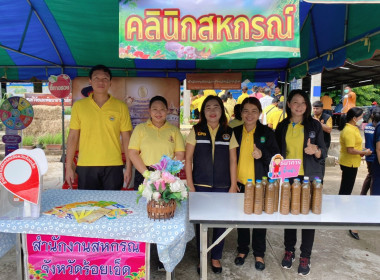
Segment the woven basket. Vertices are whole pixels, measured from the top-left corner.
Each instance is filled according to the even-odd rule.
[[[173,218],[174,216],[175,211],[176,207],[176,203],[174,200],[170,200],[167,204],[165,201],[160,201],[158,202],[152,199],[148,202],[147,207],[148,216],[150,219],[157,220],[164,220]]]

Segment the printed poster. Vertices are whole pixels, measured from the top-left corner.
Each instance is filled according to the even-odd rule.
[[[249,1],[221,0],[208,1],[204,0],[183,0],[179,1],[163,0],[126,0],[119,2],[119,58],[135,59],[201,60],[222,59],[244,59],[300,57],[299,34],[299,0],[253,0]]]

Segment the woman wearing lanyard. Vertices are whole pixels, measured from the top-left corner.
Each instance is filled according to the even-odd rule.
[[[339,191],[339,195],[349,195],[351,194],[355,183],[357,172],[361,162],[361,157],[370,155],[372,153],[370,149],[363,149],[362,143],[363,141],[358,127],[363,123],[363,109],[354,106],[353,108],[349,109],[346,115],[342,120],[339,130],[341,130],[340,137],[340,153],[339,162],[342,173],[341,183]],[[359,239],[358,231],[353,230],[349,230],[350,235],[355,239]]]
[[[299,159],[302,161],[298,178],[303,181],[304,176],[308,176],[311,182],[316,177],[323,179],[323,164],[322,160],[326,157],[326,149],[321,124],[316,120],[311,117],[311,106],[308,94],[301,90],[294,90],[290,92],[286,106],[287,117],[278,125],[275,132],[277,141],[280,148],[281,154],[284,158],[291,159]],[[314,240],[315,230],[311,229],[302,229],[302,236],[300,260],[298,271],[299,275],[308,275],[310,272],[310,257]],[[284,229],[284,235],[285,255],[282,261],[282,267],[288,269],[292,267],[292,263],[295,259],[295,247],[297,240],[297,229]]]
[[[279,152],[274,133],[270,128],[261,124],[259,118],[262,110],[260,101],[254,97],[248,97],[242,103],[241,114],[244,124],[234,128],[234,133],[239,146],[237,150],[238,164],[238,184],[240,192],[244,193],[244,187],[248,179],[252,179],[253,183],[256,179],[260,179],[264,176],[267,176],[269,169],[269,165],[272,157]],[[266,249],[266,228],[252,229],[252,247],[255,258],[255,268],[261,271],[265,269],[264,256]],[[235,260],[235,265],[243,265],[246,257],[248,256],[250,240],[250,228],[238,228],[238,254]]]
[[[137,125],[133,131],[129,144],[128,150],[128,154],[135,168],[134,189],[137,190],[139,185],[143,182],[144,179],[142,175],[144,171],[148,169],[148,167],[159,162],[162,156],[165,155],[178,160],[184,160],[185,152],[183,138],[179,129],[166,121],[166,117],[168,112],[168,107],[166,99],[161,96],[155,96],[150,100],[149,109],[150,118],[147,122]]]
[[[193,192],[236,192],[237,188],[236,170],[237,166],[236,157],[236,147],[238,146],[232,129],[228,126],[222,100],[216,96],[208,96],[204,101],[201,108],[200,117],[200,122],[194,126],[187,138],[186,143],[186,157],[185,166],[188,188]],[[211,250],[211,266],[214,273],[222,273],[222,267],[220,262],[224,245],[224,240],[223,240]],[[214,228],[212,239],[214,243],[224,232],[225,228]],[[196,226],[196,233],[198,256],[200,256],[200,228],[198,223]],[[199,274],[199,265],[197,270]]]

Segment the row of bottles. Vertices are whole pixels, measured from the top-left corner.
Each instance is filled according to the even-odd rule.
[[[256,184],[254,184],[250,178],[245,186],[244,205],[244,213],[249,214],[260,214],[264,211],[269,214],[273,214],[274,212],[278,212],[279,196],[279,181],[270,179],[269,182],[266,176],[261,180],[256,180]]]
[[[290,185],[289,180],[285,178],[281,188],[281,196],[279,195],[280,185],[279,180],[270,179],[269,182],[265,176],[262,180],[257,180],[255,185],[250,178],[245,186],[244,203],[244,213],[249,214],[262,214],[263,211],[268,214],[272,214],[279,211],[282,215],[287,215],[290,213],[294,215],[303,214],[308,214],[310,210],[315,214],[321,214],[322,206],[322,191],[323,187],[320,179],[316,178],[310,186],[309,178],[305,176],[302,185],[299,179],[295,179],[292,185]]]

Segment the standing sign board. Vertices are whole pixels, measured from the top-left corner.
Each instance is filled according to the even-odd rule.
[[[177,60],[246,59],[300,57],[299,36],[299,1],[291,0],[258,0],[246,1],[226,0],[202,1],[185,0],[181,1],[161,0],[163,1],[119,1],[119,58],[164,59]]]

